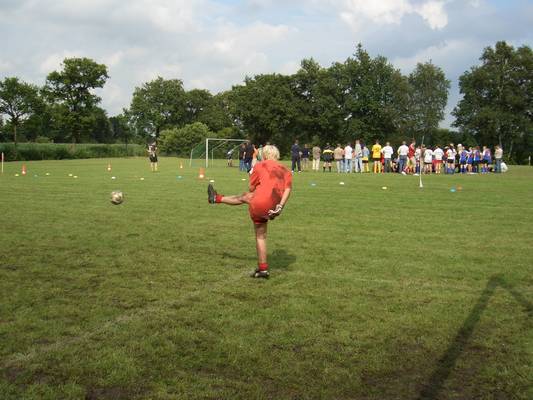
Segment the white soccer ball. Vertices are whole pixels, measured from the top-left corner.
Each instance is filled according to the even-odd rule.
[[[122,203],[124,199],[123,193],[120,191],[113,191],[111,194],[111,202],[116,205],[118,205]]]
[[[508,167],[506,163],[505,162],[501,162],[501,171],[502,173],[507,172],[509,168]]]

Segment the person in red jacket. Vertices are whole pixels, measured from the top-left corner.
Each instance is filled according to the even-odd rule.
[[[263,161],[257,163],[250,172],[249,191],[240,195],[225,196],[218,194],[212,185],[208,184],[208,202],[212,204],[221,203],[231,205],[237,205],[248,204],[249,213],[254,225],[255,231],[258,266],[251,276],[255,278],[269,278],[269,273],[267,259],[267,225],[268,221],[280,215],[290,195],[292,187],[292,174],[287,168],[278,162],[280,156],[279,151],[275,146],[269,145],[263,147]]]

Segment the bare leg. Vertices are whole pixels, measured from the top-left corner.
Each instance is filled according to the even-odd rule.
[[[262,223],[260,224],[254,224],[256,237],[256,245],[258,261],[258,264],[267,264],[267,223]]]
[[[252,195],[249,191],[241,195],[225,196],[222,197],[221,202],[222,203],[230,205],[237,205],[248,204],[252,197]]]

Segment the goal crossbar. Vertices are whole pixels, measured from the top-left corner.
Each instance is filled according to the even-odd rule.
[[[206,168],[208,168],[209,160],[209,143],[210,141],[217,142],[215,141],[230,142],[245,142],[248,140],[244,139],[234,139],[214,138],[206,138],[205,144],[206,142],[205,160],[205,164]],[[224,144],[222,143],[215,147],[215,149]]]

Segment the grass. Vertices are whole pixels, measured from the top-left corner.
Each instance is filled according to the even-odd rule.
[[[177,159],[162,158],[159,173],[150,173],[146,159],[113,159],[111,173],[106,172],[107,159],[27,162],[28,175],[15,177],[22,163],[8,163],[0,181],[0,294],[0,399],[529,399],[533,398],[533,288],[531,228],[533,224],[533,169],[514,166],[508,174],[481,176],[424,176],[424,190],[419,190],[417,178],[392,175],[340,176],[336,174],[305,172],[294,177],[294,193],[281,217],[269,225],[270,281],[256,281],[247,276],[256,265],[253,231],[246,208],[206,204],[206,182],[197,180],[197,168],[179,169]],[[238,193],[246,190],[245,174],[219,166],[206,171],[221,193]],[[125,202],[119,206],[111,205],[108,194],[117,188],[125,193]],[[449,188],[461,186],[462,190],[452,193]]]

